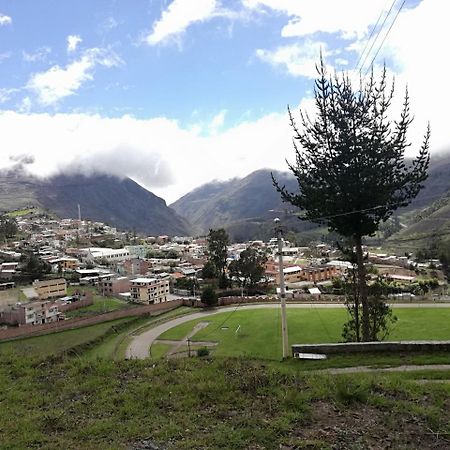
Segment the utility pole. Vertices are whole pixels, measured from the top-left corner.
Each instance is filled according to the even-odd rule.
[[[283,246],[282,229],[280,225],[279,226],[280,220],[278,217],[274,219],[276,233],[277,233],[278,256],[279,270],[279,277],[280,295],[281,311],[282,341],[283,359],[288,358],[290,354],[289,349],[287,326],[286,303],[285,284],[284,280],[283,261]]]

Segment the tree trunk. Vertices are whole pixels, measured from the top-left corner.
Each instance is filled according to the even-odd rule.
[[[359,307],[360,297],[359,290],[359,286],[357,286],[357,276],[355,272],[353,270],[352,277],[353,286],[354,308],[355,331],[356,340],[357,342],[361,342],[360,327]]]
[[[369,315],[369,311],[367,291],[366,276],[366,272],[364,264],[363,254],[362,249],[362,241],[361,236],[355,236],[354,239],[356,249],[357,267],[358,279],[359,293],[361,301],[362,309],[362,319],[361,323],[362,327],[362,340],[366,342],[370,340]]]

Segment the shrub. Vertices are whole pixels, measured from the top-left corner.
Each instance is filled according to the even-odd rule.
[[[209,356],[209,349],[205,347],[204,347],[197,349],[197,356],[200,357],[205,357]]]
[[[217,305],[218,298],[215,290],[213,286],[208,285],[203,288],[203,290],[201,296],[201,301],[205,304],[209,306],[212,306]]]

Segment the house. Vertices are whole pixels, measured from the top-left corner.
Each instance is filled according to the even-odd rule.
[[[34,325],[57,322],[59,313],[58,308],[52,301],[36,301],[32,302],[22,304],[19,303],[6,309],[2,312],[0,312],[0,322],[12,325]]]
[[[60,268],[65,271],[68,270],[76,270],[78,267],[80,263],[79,263],[78,259],[70,257],[60,257],[62,258],[57,258],[50,261],[49,262],[53,265],[57,265],[59,269]]]
[[[149,271],[152,266],[151,262],[147,260],[136,258],[126,260],[121,264],[123,268],[124,273],[130,275],[145,275]]]
[[[103,296],[112,296],[131,291],[130,290],[130,282],[129,278],[125,277],[117,277],[119,278],[106,279],[99,281],[99,287],[100,291]]]
[[[169,279],[143,278],[138,278],[130,281],[131,301],[138,303],[151,304],[168,301],[169,289]]]

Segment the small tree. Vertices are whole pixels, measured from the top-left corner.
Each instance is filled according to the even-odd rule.
[[[219,286],[223,288],[227,287],[226,269],[227,265],[227,248],[229,244],[229,238],[224,228],[215,230],[211,228],[207,237],[208,245],[208,260],[214,265],[219,281]]]
[[[203,278],[208,279],[216,278],[217,274],[217,271],[214,264],[210,261],[208,260],[205,264],[202,269],[202,274]]]
[[[241,252],[239,259],[231,262],[229,266],[230,275],[240,280],[240,284],[244,290],[246,287],[253,288],[260,281],[264,274],[265,270],[265,264],[267,260],[267,256],[253,247],[250,247]]]
[[[208,306],[213,306],[217,305],[217,303],[218,299],[217,294],[213,286],[209,285],[208,285],[203,288],[201,296],[201,301]]]
[[[372,72],[368,81],[361,81],[359,89],[354,90],[348,75],[329,77],[321,60],[315,85],[316,118],[310,118],[307,113],[300,112],[301,128],[297,126],[289,109],[290,124],[294,132],[295,164],[287,164],[298,181],[298,193],[290,193],[274,179],[274,184],[284,200],[291,203],[305,212],[301,219],[327,225],[330,231],[334,231],[351,240],[356,252],[357,262],[357,276],[362,307],[362,339],[367,342],[370,338],[369,309],[365,267],[363,259],[362,237],[372,235],[378,230],[380,222],[386,221],[397,208],[406,206],[417,196],[426,178],[429,161],[429,143],[430,131],[428,127],[418,156],[409,164],[405,163],[404,153],[409,144],[406,135],[411,121],[408,90],[405,95],[402,109],[398,121],[391,121],[388,114],[394,92],[394,86],[387,88],[386,73],[385,69],[377,83]]]

